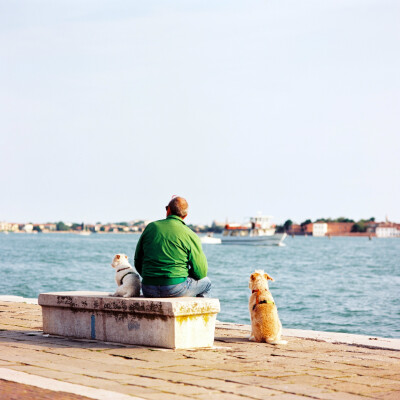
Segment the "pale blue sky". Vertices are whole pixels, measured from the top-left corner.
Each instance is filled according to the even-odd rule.
[[[156,219],[164,216],[164,207],[174,193],[186,196],[190,205],[189,223],[209,223],[213,220],[241,220],[260,211],[274,216],[277,223],[289,218],[299,222],[320,217],[388,218],[400,222],[400,2],[396,0],[323,0],[205,1],[0,1],[0,220],[20,222],[74,221],[97,222],[121,221],[139,218]]]

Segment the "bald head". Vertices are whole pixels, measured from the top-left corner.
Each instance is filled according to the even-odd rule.
[[[170,210],[170,215],[175,215],[181,218],[185,218],[187,216],[188,212],[188,204],[187,202],[184,198],[180,197],[175,197],[169,202],[168,206]]]

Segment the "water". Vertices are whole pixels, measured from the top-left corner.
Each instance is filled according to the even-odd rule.
[[[400,239],[336,238],[290,237],[285,240],[286,247],[278,247],[203,245],[209,264],[209,276],[213,283],[213,296],[220,299],[221,311],[217,318],[222,321],[249,324],[248,300],[250,293],[248,286],[249,275],[256,269],[263,269],[276,279],[269,285],[277,305],[282,323],[285,328],[342,332],[400,338]],[[114,272],[110,265],[113,255],[117,253],[126,253],[132,261],[135,248],[139,235],[102,234],[87,236],[68,234],[0,234],[0,293],[28,297],[37,297],[39,293],[50,291],[86,290],[114,292],[115,288]]]

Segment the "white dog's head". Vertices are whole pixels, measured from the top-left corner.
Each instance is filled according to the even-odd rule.
[[[256,270],[255,272],[250,275],[249,286],[250,290],[269,290],[268,281],[269,280],[274,281],[274,279],[262,270]]]
[[[113,259],[113,261],[111,265],[113,268],[117,268],[119,265],[124,264],[128,262],[128,256],[124,254],[116,254]]]

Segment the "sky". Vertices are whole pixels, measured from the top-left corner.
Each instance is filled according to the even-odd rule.
[[[273,216],[277,224],[289,219],[299,223],[307,219],[347,217],[355,220],[372,217],[400,222],[400,2],[396,0],[269,0],[164,1],[160,0],[73,1],[0,0],[0,222],[109,222],[164,218],[166,205],[173,195],[181,195],[189,201],[188,223],[211,224],[212,220],[238,222],[259,213]]]

